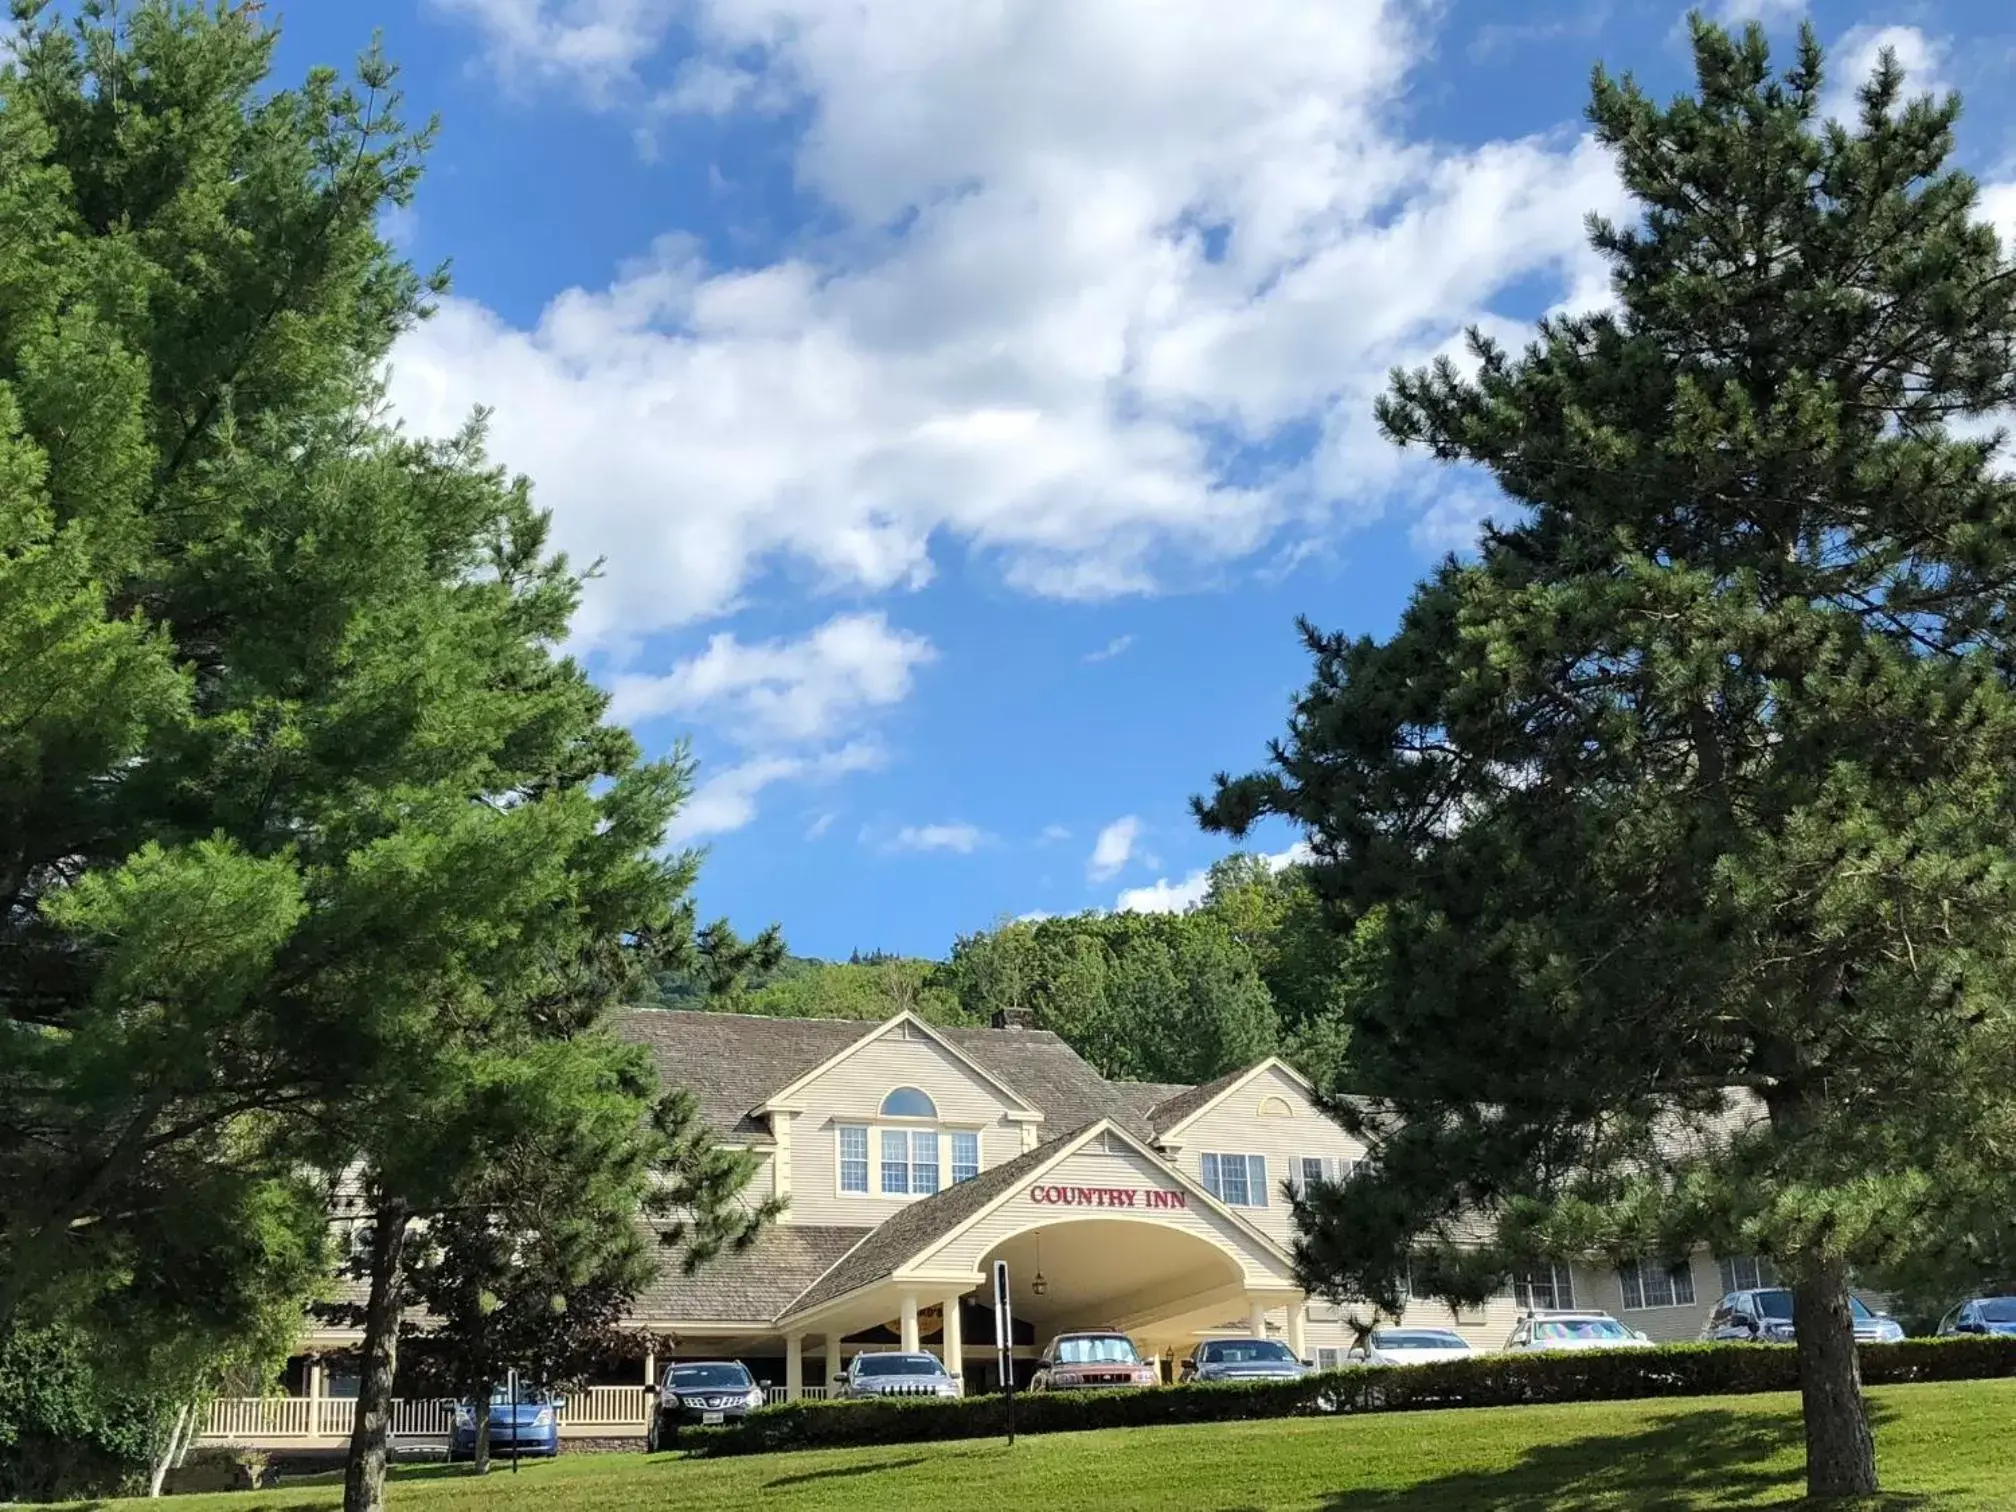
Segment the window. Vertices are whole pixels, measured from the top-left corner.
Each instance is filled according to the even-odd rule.
[[[1347,1350],[1343,1348],[1320,1347],[1315,1351],[1316,1363],[1319,1369],[1325,1371],[1343,1368],[1347,1362]]]
[[[1201,1158],[1202,1181],[1207,1191],[1230,1207],[1265,1207],[1267,1203],[1267,1178],[1264,1156],[1254,1155],[1204,1153]]]
[[[1776,1285],[1778,1277],[1775,1269],[1768,1260],[1754,1257],[1725,1257],[1718,1260],[1722,1289],[1726,1293]]]
[[[1572,1280],[1567,1266],[1551,1265],[1513,1276],[1512,1284],[1513,1299],[1521,1307],[1539,1309],[1565,1309],[1574,1307]]]
[[[1293,1109],[1287,1100],[1277,1095],[1270,1095],[1262,1098],[1258,1106],[1258,1116],[1265,1118],[1285,1118],[1293,1116]]]
[[[908,1195],[910,1188],[909,1154],[910,1134],[908,1130],[886,1129],[881,1131],[881,1192],[886,1195]]]
[[[1302,1156],[1294,1162],[1293,1177],[1299,1189],[1305,1191],[1318,1180],[1339,1183],[1349,1180],[1358,1170],[1360,1162],[1350,1158],[1334,1158],[1314,1156]]]
[[[953,1184],[973,1179],[980,1172],[979,1133],[971,1131],[954,1131],[951,1135],[951,1177]]]
[[[929,1096],[915,1087],[899,1087],[888,1094],[882,1102],[880,1112],[883,1117],[937,1118],[935,1105]]]
[[[939,1137],[936,1131],[920,1131],[911,1133],[911,1178],[910,1189],[913,1194],[935,1193],[939,1187]]]
[[[862,1126],[842,1126],[838,1129],[839,1151],[839,1187],[842,1192],[866,1194],[869,1190],[869,1149],[868,1130]]]
[[[1634,1310],[1693,1305],[1696,1300],[1691,1267],[1684,1262],[1662,1267],[1631,1261],[1618,1269],[1624,1310]]]

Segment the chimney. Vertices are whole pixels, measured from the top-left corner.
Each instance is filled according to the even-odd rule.
[[[998,1030],[1026,1030],[1035,1028],[1033,1013],[1029,1009],[1017,1007],[1009,1008],[1004,1007],[996,1011],[992,1020],[992,1027]]]

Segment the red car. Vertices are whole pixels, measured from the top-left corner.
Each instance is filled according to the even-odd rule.
[[[1133,1342],[1124,1334],[1105,1330],[1060,1334],[1045,1349],[1031,1383],[1031,1391],[1057,1391],[1148,1387],[1159,1384],[1160,1376],[1155,1366],[1142,1360]]]

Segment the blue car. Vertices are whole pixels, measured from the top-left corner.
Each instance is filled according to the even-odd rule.
[[[493,1394],[490,1410],[490,1451],[493,1457],[509,1458],[514,1449],[519,1456],[556,1456],[560,1451],[559,1416],[560,1398],[550,1392],[520,1389],[515,1412],[510,1392],[506,1388]],[[454,1405],[448,1452],[450,1462],[470,1461],[474,1458],[477,1425],[475,1407],[465,1400]]]
[[[1949,1313],[1939,1326],[1938,1333],[1942,1335],[1972,1334],[1979,1335],[2016,1335],[2016,1297],[1995,1296],[1970,1299]]]

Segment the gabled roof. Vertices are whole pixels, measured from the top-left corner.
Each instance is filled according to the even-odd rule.
[[[787,1312],[806,1311],[884,1277],[1020,1184],[1024,1177],[1059,1157],[1081,1131],[1077,1130],[903,1208],[866,1237],[789,1306]]]
[[[1144,1160],[1157,1168],[1159,1176],[1187,1190],[1197,1200],[1232,1223],[1277,1260],[1284,1270],[1292,1269],[1292,1259],[1274,1239],[1241,1214],[1224,1205],[1184,1171],[1163,1161],[1143,1138],[1130,1134],[1117,1120],[1103,1117],[902,1210],[866,1237],[785,1310],[785,1315],[808,1312],[847,1294],[886,1279],[926,1251],[948,1239],[1044,1169],[1072,1156],[1099,1132],[1112,1129]]]
[[[636,1010],[616,1017],[615,1032],[649,1049],[665,1086],[687,1088],[695,1095],[702,1119],[722,1138],[761,1138],[768,1130],[753,1111],[883,1026],[858,1020],[796,1019],[673,1010]],[[1151,1134],[1141,1084],[1107,1082],[1057,1035],[1044,1030],[927,1026],[937,1039],[1043,1115],[1046,1135],[1109,1116],[1140,1138]]]
[[[1191,1088],[1151,1109],[1150,1120],[1158,1137],[1171,1136],[1246,1085],[1270,1070],[1277,1070],[1288,1076],[1313,1098],[1314,1087],[1305,1076],[1278,1056],[1271,1056],[1261,1062],[1197,1087]]]
[[[1026,1113],[1038,1111],[1015,1089],[961,1048],[946,1035],[908,1010],[869,1026],[850,1043],[822,1062],[810,1068],[764,1099],[764,1103],[788,1103],[802,1088],[838,1066],[856,1052],[901,1030],[935,1043]]]

